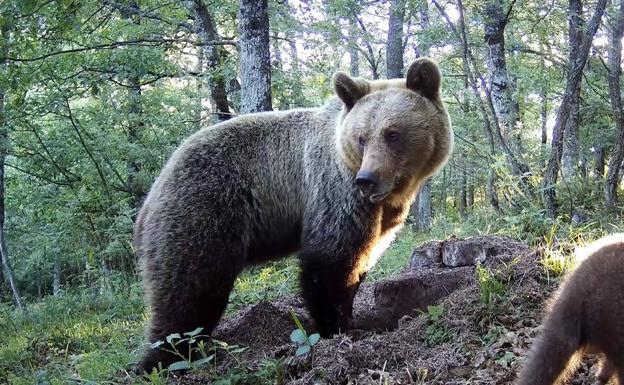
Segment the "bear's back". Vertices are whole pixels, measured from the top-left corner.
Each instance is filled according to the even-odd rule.
[[[588,255],[578,267],[565,285],[563,295],[567,296],[569,301],[582,304],[584,320],[582,326],[584,338],[599,347],[600,350],[608,350],[612,347],[624,344],[624,235],[615,235],[603,239],[595,243],[591,249],[584,253]]]

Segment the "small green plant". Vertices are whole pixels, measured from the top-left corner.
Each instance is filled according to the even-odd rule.
[[[312,347],[318,343],[320,339],[320,335],[317,333],[308,336],[301,322],[293,311],[291,310],[291,315],[298,329],[293,330],[290,336],[291,341],[297,345],[296,356],[303,356],[312,351]]]
[[[425,330],[425,343],[431,347],[450,341],[453,337],[453,333],[444,323],[443,317],[445,310],[443,305],[431,305],[433,306],[428,306],[426,315],[428,324]]]
[[[551,277],[560,277],[565,275],[569,271],[574,268],[575,262],[575,258],[566,248],[567,245],[558,241],[557,236],[558,227],[553,225],[550,231],[544,238],[544,254],[540,261],[540,262],[544,269],[548,279]],[[568,236],[572,237],[572,233]]]
[[[168,371],[164,370],[160,364],[158,369],[153,367],[152,371],[143,375],[143,380],[149,384],[154,385],[164,385],[168,383],[169,376],[168,375]]]
[[[158,348],[173,354],[181,359],[167,366],[167,370],[172,372],[175,371],[189,370],[201,367],[206,365],[215,358],[216,352],[212,354],[208,355],[204,339],[209,337],[206,335],[201,335],[203,328],[200,327],[192,331],[183,333],[183,337],[178,333],[169,334],[166,338],[166,342],[170,348],[163,347],[165,341],[160,340],[151,344],[150,348]],[[177,348],[183,343],[186,348],[184,352]],[[201,356],[201,358],[194,360],[193,357]]]
[[[480,294],[480,299],[483,304],[490,305],[497,298],[502,297],[506,291],[506,285],[498,278],[496,274],[480,264],[477,264],[476,269],[476,276]]]

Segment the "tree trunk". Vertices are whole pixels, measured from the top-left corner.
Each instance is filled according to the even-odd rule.
[[[419,20],[421,35],[422,37],[422,33],[430,29],[430,20],[429,15],[428,0],[421,0],[418,6]],[[417,57],[422,57],[420,56],[428,57],[430,53],[430,44],[424,38],[420,41],[419,41],[415,51]]]
[[[414,202],[411,211],[412,212],[413,224],[414,229],[418,231],[426,231],[430,229],[432,220],[432,196],[431,181],[429,178],[422,186],[415,201]],[[446,199],[444,196],[442,199]]]
[[[548,102],[546,90],[542,89],[540,93],[540,104],[541,102],[540,111],[541,135],[541,144],[543,145],[547,144],[547,122]]]
[[[573,89],[569,102],[570,106],[570,112],[563,131],[563,144],[561,158],[561,174],[566,179],[570,179],[576,175],[580,146],[578,138],[580,94],[581,89],[580,84],[578,88]],[[568,19],[569,61],[572,63],[578,59],[580,45],[583,41],[582,30],[584,23],[582,16],[582,5],[580,1],[569,1]]]
[[[622,43],[621,41],[624,34],[624,0],[616,1],[619,6],[616,12],[616,15],[611,22],[612,26],[612,32],[610,38],[610,44],[608,60],[608,72],[609,94],[617,131],[613,153],[608,165],[608,171],[605,186],[605,205],[607,209],[614,209],[618,201],[617,190],[620,178],[620,172],[624,158],[624,110],[622,102],[620,81],[622,72],[621,67]]]
[[[271,76],[269,40],[269,24],[267,0],[241,0],[238,14],[239,26],[240,69],[241,87],[241,113],[247,113],[263,111],[268,111],[272,109],[271,94]]]
[[[594,173],[597,179],[601,179],[604,177],[605,165],[605,148],[601,145],[595,145],[593,154],[594,160]]]
[[[479,77],[478,69],[473,65],[475,64],[471,57],[468,44],[463,11],[463,4],[459,0],[458,5],[459,17],[458,21],[459,25],[459,31],[454,25],[442,7],[434,0],[434,4],[440,13],[445,19],[448,25],[462,45],[462,62],[463,68],[466,78],[466,87],[470,86],[483,120],[483,125],[485,134],[488,139],[490,154],[493,160],[497,152],[497,148],[492,125],[493,123],[488,111],[477,81]],[[498,213],[502,212],[499,203],[495,169],[489,168],[488,181],[486,188],[486,194],[491,205]],[[474,71],[470,66],[472,61]]]
[[[386,71],[388,79],[399,78],[403,78],[403,69],[404,65],[403,58],[403,26],[405,15],[405,10],[406,0],[391,0],[390,5],[389,18],[388,33],[386,49]]]
[[[379,79],[379,60],[378,55],[376,55],[372,45],[367,38],[363,38],[363,44],[365,45],[366,51],[362,51],[367,63],[368,63],[371,71],[371,75],[372,79]],[[361,30],[365,35],[368,35],[368,32],[362,20],[355,13],[353,16]]]
[[[290,40],[289,44],[292,67],[291,69],[294,79],[301,79],[301,73],[299,63],[298,52],[295,40],[293,36]],[[302,88],[297,84],[291,88],[293,93],[292,96],[293,101],[291,107],[303,107],[305,103],[305,100],[302,92]]]
[[[194,119],[195,131],[199,131],[203,127],[204,111],[203,107],[204,101],[204,82],[201,76],[197,76],[195,80],[196,81],[195,85],[196,85],[197,98],[193,106],[194,110]],[[204,66],[204,52],[202,47],[196,47],[195,55],[197,61],[196,65],[195,70],[198,74],[202,74]]]
[[[272,61],[272,66],[280,71],[282,71],[283,70],[281,53],[279,42],[279,34],[278,32],[274,32],[272,38],[272,46],[273,50]]]
[[[349,25],[348,34],[348,39],[347,48],[349,56],[350,62],[350,74],[355,77],[359,76],[359,52],[357,40],[357,23],[354,16],[350,14],[348,18]]]
[[[460,187],[459,196],[459,212],[461,217],[465,219],[467,212],[467,178],[465,165],[464,158],[460,156],[460,160],[462,160],[461,169]]]
[[[423,185],[416,199],[417,204],[412,211],[414,216],[416,217],[417,228],[422,231],[430,230],[433,211],[432,204],[432,181],[430,177]],[[426,31],[430,28],[429,15],[427,1],[423,0],[419,5],[419,17],[420,15],[419,27],[421,31]],[[429,55],[429,45],[423,42],[419,42],[415,49],[417,57]]]
[[[61,264],[58,258],[59,257],[56,257],[53,266],[53,295],[56,296],[59,294],[61,287]]]
[[[205,59],[206,69],[204,76],[210,90],[211,98],[213,107],[213,111],[216,115],[218,121],[224,121],[232,117],[232,115],[227,98],[226,83],[222,75],[217,72],[221,64],[220,49],[218,45],[208,43],[220,40],[212,16],[203,0],[193,0],[192,11],[198,24],[199,35],[203,45],[202,51]],[[268,23],[267,21],[266,36],[266,51],[267,61],[270,60],[268,34]]]
[[[581,87],[579,86],[573,93],[570,100],[570,115],[566,123],[566,126],[564,130],[564,139],[561,162],[561,174],[567,181],[579,175],[579,164],[581,148],[578,135],[579,125],[579,117],[580,97]]]
[[[553,130],[551,155],[548,162],[544,176],[543,183],[543,202],[548,215],[552,218],[556,217],[558,212],[558,205],[556,201],[556,195],[555,186],[557,182],[562,153],[564,131],[571,113],[571,100],[576,89],[580,87],[583,72],[593,40],[593,38],[598,28],[608,0],[598,0],[596,6],[594,13],[585,31],[582,42],[575,42],[570,46],[579,45],[577,60],[570,60],[565,92],[558,111],[557,116]],[[569,8],[572,13],[574,9],[583,9],[579,0],[570,0],[570,7]]]
[[[442,184],[440,190],[440,202],[441,214],[444,215],[446,214],[446,208],[447,192],[448,184],[447,180],[448,180],[447,174],[446,167],[442,169]]]
[[[5,95],[7,91],[0,86],[0,260],[5,278],[13,295],[16,307],[21,310],[24,309],[8,258],[8,254],[5,239],[4,227],[5,223],[5,160],[10,146],[8,128],[6,122]],[[9,33],[7,25],[5,23],[0,29],[0,54],[3,58],[8,56],[7,48],[7,44]],[[0,70],[6,75],[7,69],[7,63],[5,59],[0,62]]]
[[[498,0],[492,0],[487,5],[485,11],[485,40],[488,46],[487,65],[490,93],[494,111],[499,122],[502,135],[509,143],[517,158],[520,153],[520,140],[519,135],[515,132],[518,119],[517,109],[512,92],[512,88],[506,64],[505,51],[505,30],[511,8],[506,14],[503,10],[503,3]]]
[[[496,183],[496,174],[494,169],[490,169],[488,173],[488,179],[486,187],[486,193],[488,197],[490,204],[495,211],[502,214],[502,210],[500,206],[498,195],[498,191]]]

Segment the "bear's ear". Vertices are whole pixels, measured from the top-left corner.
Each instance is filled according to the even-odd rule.
[[[409,67],[406,78],[406,87],[411,90],[417,92],[431,100],[439,99],[439,93],[441,81],[441,74],[437,64],[429,58],[419,58]]]
[[[351,110],[355,103],[369,92],[370,88],[369,84],[365,80],[352,78],[347,74],[343,72],[336,72],[333,77],[333,83],[336,94],[342,101],[346,107],[347,111]]]

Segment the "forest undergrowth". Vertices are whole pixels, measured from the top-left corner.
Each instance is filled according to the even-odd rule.
[[[3,332],[3,342],[0,346],[0,383],[13,385],[32,384],[98,384],[163,383],[180,380],[173,376],[135,376],[131,371],[133,362],[138,359],[143,345],[143,332],[147,317],[139,282],[134,277],[112,276],[95,279],[89,287],[74,288],[29,304],[25,312],[16,311],[9,303],[2,304],[0,310],[0,328]],[[484,233],[505,235],[518,239],[541,252],[541,266],[550,278],[547,291],[551,290],[561,277],[570,268],[569,258],[575,247],[588,243],[604,234],[618,231],[621,227],[619,219],[607,216],[580,224],[570,225],[541,220],[539,215],[520,215],[512,217],[497,217],[492,213],[483,213],[479,216],[473,215],[463,223],[437,220],[430,232],[416,233],[407,225],[370,274],[367,282],[378,281],[398,273],[408,265],[413,248],[432,239],[443,240],[453,236],[461,238]],[[298,267],[294,257],[251,269],[238,278],[226,315],[231,315],[250,305],[279,298],[297,292]],[[227,373],[214,373],[210,380],[220,380],[222,384],[247,383],[275,383],[284,381],[290,357],[282,357],[261,362],[239,362]],[[228,356],[245,350],[245,346],[228,346],[226,340],[221,348]],[[192,372],[210,371],[208,367],[196,367]],[[497,341],[485,335],[494,345]],[[294,319],[292,329],[298,329]],[[436,317],[426,313],[424,317]]]

